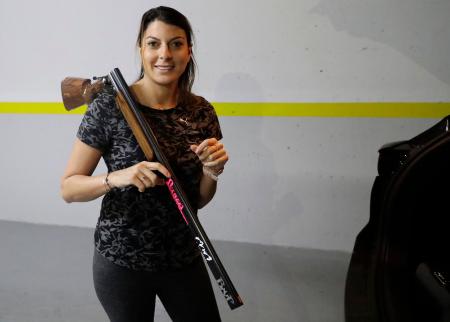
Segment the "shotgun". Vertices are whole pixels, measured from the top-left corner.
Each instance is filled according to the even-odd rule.
[[[140,111],[119,69],[115,68],[106,76],[98,77],[94,77],[95,82],[91,84],[91,80],[87,79],[68,77],[62,81],[61,88],[64,106],[67,110],[71,110],[81,105],[90,103],[95,97],[96,93],[102,91],[106,85],[113,86],[116,94],[116,102],[120,109],[138,142],[148,161],[155,160],[165,166],[171,174],[171,178],[165,178],[165,183],[183,219],[188,226],[199,249],[204,259],[217,283],[222,294],[232,310],[240,307],[243,303],[201,224],[191,206],[188,199],[158,143],[156,136]]]

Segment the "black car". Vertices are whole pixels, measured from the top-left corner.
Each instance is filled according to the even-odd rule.
[[[450,115],[432,127],[419,135],[407,141],[386,144],[379,150],[378,173],[372,188],[369,222],[357,236],[347,276],[345,298],[345,314],[346,322],[409,322],[413,321],[436,322],[450,321],[450,147]]]

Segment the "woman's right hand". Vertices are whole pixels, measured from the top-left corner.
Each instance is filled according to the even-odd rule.
[[[144,192],[148,188],[154,187],[158,185],[164,185],[164,179],[157,175],[155,171],[158,171],[167,178],[171,176],[168,170],[161,164],[157,162],[143,161],[139,163],[127,168],[120,170],[115,171],[110,173],[108,177],[108,181],[112,188],[113,187],[120,188],[132,185],[136,186],[140,192]]]

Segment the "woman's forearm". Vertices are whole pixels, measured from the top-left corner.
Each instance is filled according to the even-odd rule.
[[[205,174],[203,174],[203,175],[200,182],[200,194],[199,198],[198,207],[200,209],[202,208],[210,202],[214,196],[217,188],[217,181],[213,179],[209,176]]]
[[[63,179],[61,183],[61,194],[63,199],[68,203],[73,202],[84,202],[93,200],[105,194],[110,188],[105,184],[104,179],[106,178],[106,174],[101,175],[92,176],[82,175],[73,175],[69,177]]]

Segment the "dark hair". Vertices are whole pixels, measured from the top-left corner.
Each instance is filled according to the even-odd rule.
[[[157,20],[172,25],[179,27],[185,31],[188,45],[192,48],[194,37],[193,32],[190,24],[187,18],[182,14],[173,8],[161,6],[153,8],[144,13],[142,17],[136,46],[141,47],[144,34],[149,24]],[[178,84],[183,98],[190,93],[194,82],[196,65],[193,53],[191,50],[191,58],[188,63],[184,72],[180,77]],[[142,79],[144,75],[144,70],[142,64],[139,79]]]

